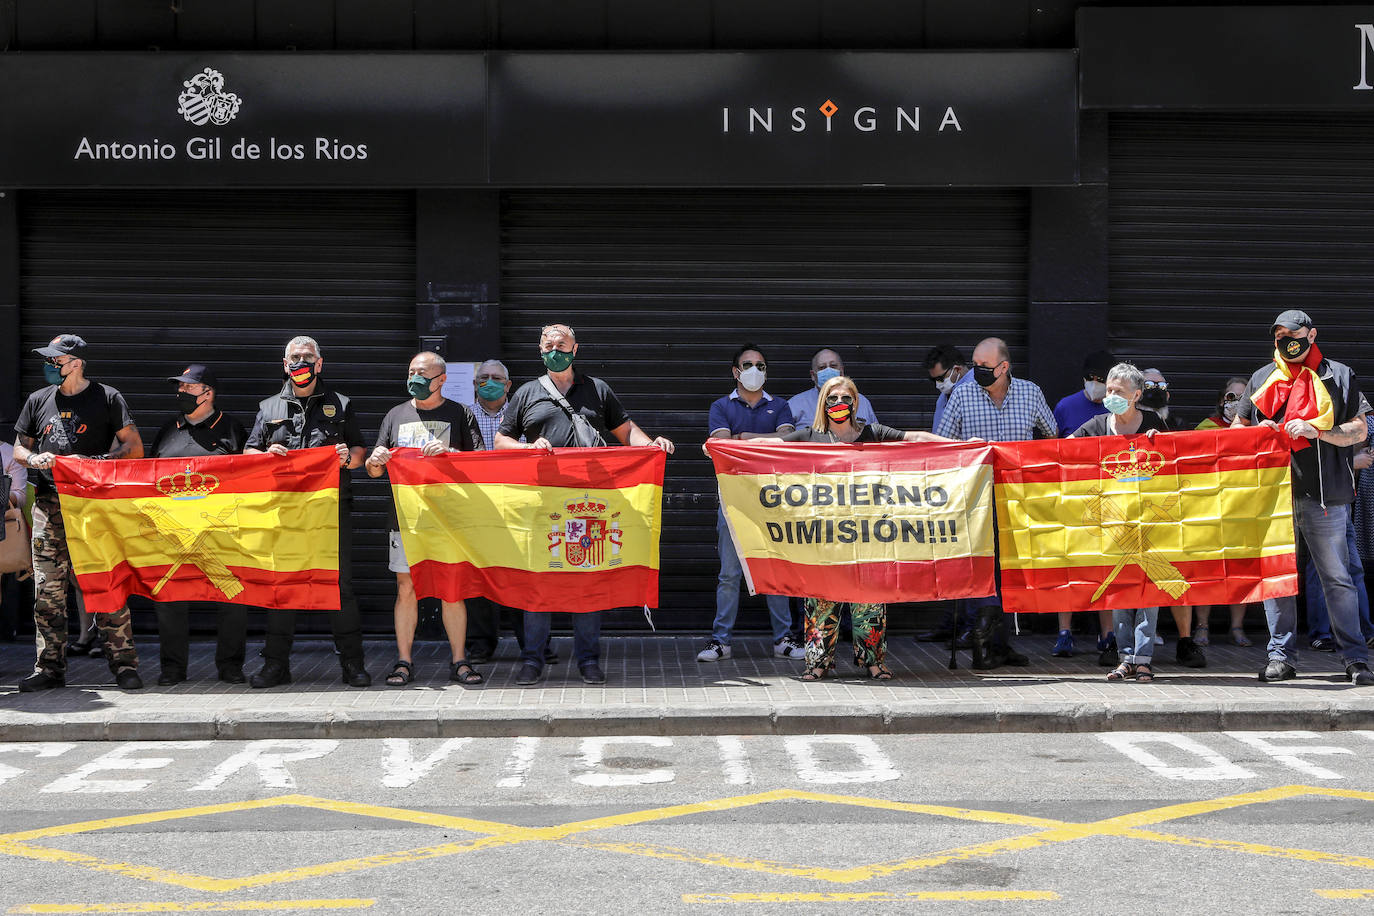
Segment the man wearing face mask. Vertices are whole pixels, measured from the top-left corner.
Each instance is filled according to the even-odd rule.
[[[804,428],[814,422],[820,387],[833,378],[845,374],[844,364],[839,354],[834,349],[822,348],[815,352],[811,360],[810,375],[813,381],[813,387],[790,398],[787,404],[797,428]],[[876,417],[871,404],[865,396],[860,395],[857,417],[868,424],[876,423]]]
[[[955,387],[936,434],[949,439],[1004,442],[1057,437],[1058,428],[1041,389],[1032,382],[1013,377],[1007,344],[999,338],[986,338],[974,349],[972,370],[975,384]],[[1025,666],[1030,661],[1011,647],[999,596],[968,599],[978,618],[973,633],[973,668],[986,670],[1006,664]]]
[[[934,410],[932,429],[938,428],[950,396],[956,386],[972,382],[972,375],[968,372],[966,360],[958,349],[947,343],[941,343],[930,349],[924,359],[924,365],[931,381],[939,392]]]
[[[179,375],[166,379],[177,384],[176,397],[177,414],[159,429],[147,451],[150,458],[176,458],[239,454],[243,450],[247,433],[239,422],[216,407],[217,380],[211,368],[201,364],[191,364]],[[189,625],[188,602],[157,601],[156,608],[158,621],[161,670],[157,683],[161,686],[171,686],[186,680],[189,657]],[[246,680],[242,670],[245,658],[247,606],[219,601],[216,605],[218,629],[216,659],[219,681],[241,685]]]
[[[1255,372],[1247,384],[1233,426],[1258,424],[1275,429],[1291,450],[1294,525],[1316,568],[1328,606],[1332,629],[1345,664],[1347,679],[1359,686],[1374,686],[1374,676],[1369,667],[1369,650],[1361,636],[1356,591],[1349,571],[1346,538],[1347,519],[1354,497],[1353,451],[1369,437],[1364,417],[1370,408],[1350,367],[1324,358],[1316,345],[1317,330],[1310,316],[1295,308],[1281,313],[1270,328],[1275,347],[1273,361]],[[1296,677],[1296,600],[1290,596],[1265,600],[1264,606],[1271,637],[1268,646],[1268,664],[1258,677],[1269,683]]]
[[[311,337],[297,336],[286,345],[282,364],[287,377],[280,392],[261,402],[243,453],[286,456],[290,450],[332,445],[340,459],[339,587],[341,608],[330,617],[334,640],[340,658],[342,683],[355,687],[370,687],[371,678],[364,666],[359,610],[352,584],[352,501],[350,469],[362,465],[365,449],[351,400],[327,387],[321,380],[325,364],[319,345]],[[294,635],[296,610],[271,608],[267,613],[267,633],[263,668],[249,680],[253,688],[268,688],[291,682],[289,657]]]
[[[737,386],[730,394],[715,401],[709,411],[709,437],[742,440],[780,435],[795,430],[788,404],[769,395],[763,388],[766,378],[766,359],[754,344],[745,344],[734,355],[732,373]],[[711,662],[730,658],[732,634],[738,612],[742,569],[723,511],[718,509],[718,550],[720,561],[716,598],[717,609],[710,640],[697,657],[698,662]],[[765,598],[771,620],[774,654],[779,657],[804,658],[805,650],[790,635],[791,615],[787,597],[768,594]]]
[[[446,375],[446,362],[437,353],[421,352],[409,362],[406,388],[410,399],[391,409],[383,419],[375,449],[364,464],[368,475],[375,478],[383,474],[395,448],[418,448],[425,457],[455,452],[484,450],[485,446],[472,412],[465,405],[445,399],[441,391]],[[385,682],[391,686],[404,686],[414,678],[412,647],[418,619],[418,603],[400,533],[394,502],[389,509],[389,569],[397,575],[397,596],[393,610],[398,656]],[[479,685],[483,679],[466,656],[467,609],[464,601],[442,601],[441,617],[451,650],[449,680],[465,685]]]
[[[1162,419],[1170,430],[1178,430],[1184,428],[1178,418],[1171,416],[1169,384],[1161,371],[1156,368],[1149,368],[1144,371],[1145,384],[1140,401],[1140,407],[1154,411]]]
[[[604,445],[608,435],[629,446],[654,446],[672,455],[675,445],[665,437],[650,438],[626,413],[612,389],[603,380],[579,373],[572,367],[579,347],[573,330],[565,324],[550,324],[540,331],[539,352],[548,374],[523,385],[511,398],[495,440],[496,449],[545,449]],[[572,613],[575,655],[584,683],[605,684],[605,676],[599,665],[599,640],[601,612]],[[525,686],[537,683],[542,673],[544,652],[550,633],[550,611],[524,611],[525,643],[521,651],[522,667],[515,683]]]
[[[72,567],[61,508],[51,471],[58,456],[110,459],[141,458],[145,449],[122,394],[112,388],[85,378],[87,343],[79,336],[64,333],[34,352],[45,360],[44,375],[49,384],[29,396],[15,425],[14,459],[33,472],[29,478],[35,487],[32,539],[36,596],[34,610],[37,657],[33,673],[19,681],[20,692],[32,692],[66,685],[67,586]],[[104,642],[109,666],[120,689],[142,689],[128,605],[114,612],[93,615]]]
[[[1089,420],[1107,413],[1103,403],[1106,392],[1106,376],[1117,363],[1116,357],[1106,351],[1096,351],[1086,356],[1083,365],[1083,388],[1061,399],[1054,408],[1054,416],[1059,430],[1067,434],[1077,429]]]

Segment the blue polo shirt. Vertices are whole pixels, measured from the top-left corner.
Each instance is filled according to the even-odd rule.
[[[944,411],[953,392],[953,388],[948,393],[943,392],[938,395],[932,422],[932,431],[939,428]],[[954,388],[958,388],[966,383],[971,383],[975,375],[971,369],[967,369],[955,383]]]
[[[794,425],[792,414],[786,402],[779,399],[775,400],[765,390],[758,402],[752,406],[740,399],[738,389],[734,389],[730,394],[715,401],[709,410],[708,435],[723,429],[734,435],[745,433],[769,435],[777,432],[781,427]]]
[[[1089,420],[1109,412],[1101,403],[1095,403],[1089,400],[1085,392],[1081,390],[1060,400],[1054,408],[1054,416],[1060,432],[1063,436],[1068,436]]]

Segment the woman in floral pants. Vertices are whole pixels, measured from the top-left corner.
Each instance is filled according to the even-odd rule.
[[[801,680],[808,681],[820,680],[833,670],[842,603],[807,597],[805,601],[806,619],[805,671]],[[886,649],[886,605],[879,603],[850,603],[853,628],[853,643],[855,663],[866,670],[871,678],[888,681],[893,677],[884,664]]]

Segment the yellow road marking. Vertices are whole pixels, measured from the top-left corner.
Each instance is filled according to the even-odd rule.
[[[916,891],[912,892],[858,892],[836,893],[810,892],[786,893],[718,893],[683,894],[681,899],[686,903],[813,903],[836,902],[908,902],[913,900],[926,901],[1053,901],[1061,899],[1057,893],[1050,891]]]
[[[1314,893],[1324,898],[1331,899],[1374,899],[1374,889],[1315,889]]]
[[[262,901],[140,902],[79,904],[31,904],[15,906],[6,911],[10,914],[122,914],[208,912],[229,912],[360,909],[373,907],[375,899],[349,898],[334,899],[266,900]]]

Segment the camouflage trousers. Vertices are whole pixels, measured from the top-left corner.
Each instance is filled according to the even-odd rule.
[[[37,653],[35,672],[65,673],[65,651],[68,630],[67,593],[71,564],[58,497],[54,494],[43,494],[36,497],[33,507],[33,540],[32,545],[36,598],[34,607]],[[117,674],[121,670],[138,668],[133,636],[130,610],[126,605],[115,612],[93,614],[96,626],[104,642],[111,671]]]
[[[840,613],[843,603],[808,597],[805,601],[805,652],[807,669],[832,667],[839,636]],[[850,603],[853,632],[853,646],[855,663],[860,667],[867,668],[883,664],[886,651],[886,605],[879,603]]]

